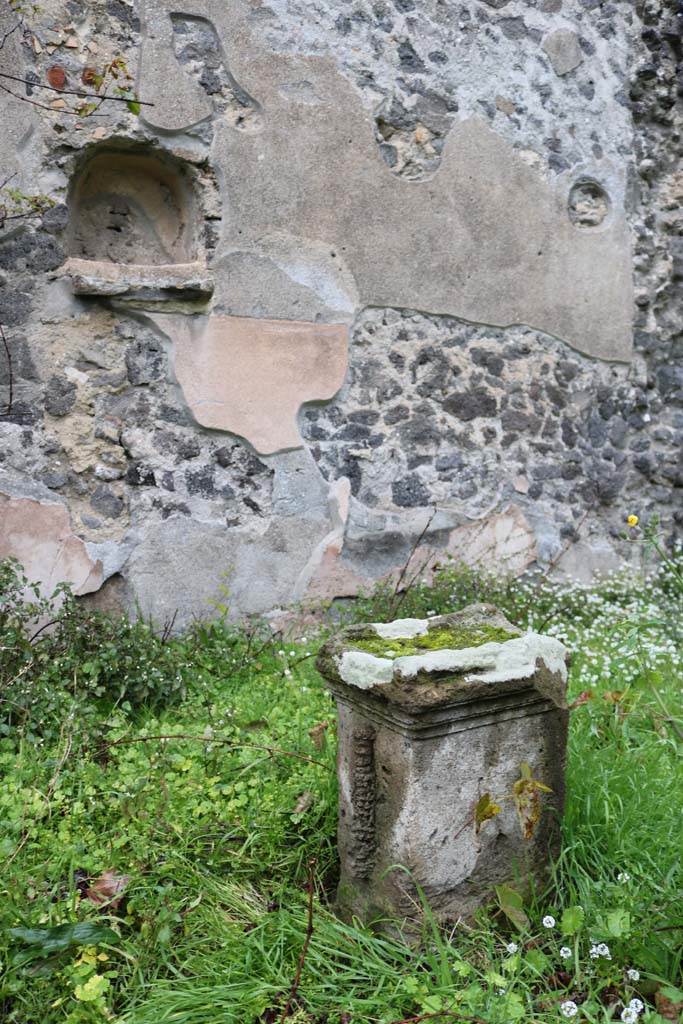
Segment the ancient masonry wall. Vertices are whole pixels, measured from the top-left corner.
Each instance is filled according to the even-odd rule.
[[[621,539],[626,513],[659,514],[668,539],[681,527],[683,470],[681,59],[683,12],[677,0],[141,0],[47,0],[15,30],[18,15],[2,0],[0,69],[34,84],[2,82],[25,99],[1,93],[0,181],[57,201],[43,217],[4,222],[0,230],[0,317],[9,350],[0,349],[0,555],[15,554],[47,585],[64,578],[103,605],[137,606],[158,618],[206,615],[225,586],[235,615],[351,595],[402,564],[419,536],[425,561],[450,555],[518,571],[536,563],[584,578],[616,567],[635,550]],[[139,118],[122,104],[105,103],[93,118],[74,117],[60,96],[38,88],[56,65],[70,88],[82,88],[84,70],[121,54],[135,72],[143,108]]]

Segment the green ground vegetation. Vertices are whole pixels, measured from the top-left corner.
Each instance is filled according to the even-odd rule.
[[[506,890],[473,920],[442,931],[426,916],[423,939],[416,948],[336,920],[332,905],[337,878],[334,709],[313,664],[325,630],[286,641],[258,626],[236,629],[219,618],[178,637],[158,636],[148,625],[94,615],[66,596],[55,626],[27,639],[26,621],[46,612],[35,593],[28,608],[14,569],[6,564],[0,577],[0,1016],[4,1024],[275,1024],[386,1024],[418,1020],[504,1024],[510,1021],[616,1020],[674,1021],[683,1006],[680,980],[683,909],[681,902],[680,588],[670,569],[648,580],[618,580],[590,590],[531,581],[502,582],[465,569],[446,567],[430,585],[416,582],[405,597],[380,590],[346,611],[356,622],[451,612],[481,599],[497,604],[513,623],[556,635],[573,649],[570,686],[572,710],[563,846],[549,886],[524,902]],[[305,948],[296,999],[285,1008]],[[306,943],[311,885],[313,932]]]

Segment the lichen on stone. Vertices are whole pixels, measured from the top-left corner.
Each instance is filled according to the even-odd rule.
[[[358,650],[383,658],[397,658],[417,655],[427,651],[442,650],[461,650],[477,647],[490,642],[502,643],[515,638],[517,634],[498,627],[486,625],[474,626],[473,625],[431,629],[424,634],[406,638],[385,638],[368,632],[366,636],[354,640],[354,645]]]

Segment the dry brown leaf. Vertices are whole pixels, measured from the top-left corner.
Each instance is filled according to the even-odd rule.
[[[112,870],[107,870],[89,885],[84,895],[86,899],[98,906],[108,905],[112,910],[116,910],[131,879],[129,875],[121,875]]]
[[[683,1002],[674,1002],[666,996],[659,989],[655,994],[655,1004],[657,1011],[665,1020],[676,1022],[680,1020],[683,1009]]]
[[[66,84],[66,74],[64,68],[58,65],[52,65],[47,72],[47,81],[52,88],[60,90],[64,88]]]
[[[314,797],[311,791],[306,790],[300,796],[293,810],[292,814],[304,814],[312,805],[314,801]]]
[[[317,724],[309,730],[309,736],[317,750],[322,749],[325,739],[325,733],[329,726],[329,721],[324,721]]]
[[[541,804],[540,793],[545,792],[551,792],[550,788],[539,780],[533,778],[528,764],[524,762],[521,766],[521,777],[513,785],[513,798],[525,840],[529,840],[533,837],[541,816]]]

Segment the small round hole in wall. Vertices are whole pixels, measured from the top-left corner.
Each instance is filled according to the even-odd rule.
[[[570,219],[576,228],[587,230],[594,229],[601,226],[609,213],[610,205],[608,194],[605,190],[597,181],[590,179],[582,179],[574,183],[570,191],[568,201],[568,211]]]

